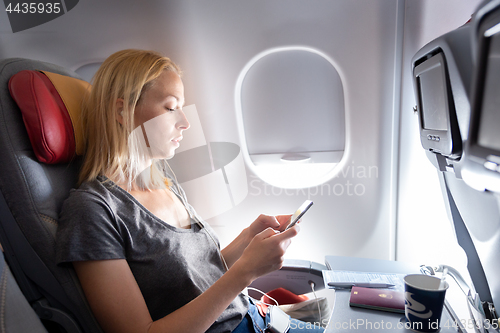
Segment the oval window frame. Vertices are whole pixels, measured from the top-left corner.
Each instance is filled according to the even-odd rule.
[[[326,54],[314,48],[303,46],[287,46],[268,49],[254,56],[242,69],[236,81],[234,97],[237,126],[241,149],[243,158],[249,169],[265,182],[273,186],[286,189],[297,189],[313,187],[320,185],[330,180],[336,176],[341,164],[345,163],[349,151],[348,136],[348,102],[346,98],[346,88],[344,74],[339,70],[339,66]],[[254,64],[255,64],[261,59],[271,54],[287,51],[305,51],[318,55],[327,61],[337,73],[340,79],[344,102],[344,148],[336,163],[308,163],[310,159],[299,160],[296,162],[282,160],[283,164],[256,165],[250,156],[248,148],[243,120],[242,99],[242,90],[245,77]],[[307,173],[310,177],[304,177]]]

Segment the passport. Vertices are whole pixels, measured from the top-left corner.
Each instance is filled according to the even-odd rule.
[[[405,313],[405,300],[403,292],[389,289],[382,289],[359,287],[354,286],[351,290],[349,305],[353,307],[358,307],[377,310],[401,313]]]

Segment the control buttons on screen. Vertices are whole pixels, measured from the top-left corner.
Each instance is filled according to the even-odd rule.
[[[438,142],[440,141],[440,137],[438,136],[434,136],[429,134],[428,136],[427,134],[427,139],[432,141],[436,141]]]

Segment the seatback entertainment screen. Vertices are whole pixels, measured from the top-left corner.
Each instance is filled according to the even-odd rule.
[[[435,153],[452,158],[456,158],[460,156],[456,152],[461,153],[461,141],[457,124],[455,110],[445,58],[443,52],[435,51],[434,53],[425,57],[418,62],[413,71],[417,106],[420,122],[420,134],[422,146],[426,149]]]
[[[476,69],[473,83],[471,120],[466,150],[467,161],[465,173],[463,178],[466,183],[472,187],[480,190],[485,189],[493,192],[500,193],[500,4],[494,12],[483,16],[478,26],[478,40]]]
[[[500,152],[500,23],[496,26],[498,31],[489,38],[489,50],[485,60],[484,77],[483,96],[481,104],[481,111],[479,117],[479,124],[477,140],[478,145],[487,148]],[[495,32],[490,29],[488,34]]]
[[[438,62],[433,66],[420,74],[419,78],[421,94],[422,121],[424,129],[445,131],[448,129],[447,122],[447,118],[446,114],[447,110],[445,83],[445,79],[443,76],[444,71],[441,63]]]

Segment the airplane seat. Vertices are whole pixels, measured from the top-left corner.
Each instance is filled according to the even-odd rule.
[[[56,332],[102,332],[88,305],[74,270],[70,267],[56,266],[55,237],[59,212],[63,202],[76,184],[81,160],[73,153],[80,148],[66,127],[78,114],[78,101],[65,93],[74,91],[75,84],[81,87],[83,81],[77,80],[78,76],[70,70],[44,62],[18,58],[0,60],[0,154],[2,158],[0,165],[0,239],[7,262],[23,294],[49,330]],[[77,135],[79,130],[77,126],[73,129]],[[57,130],[58,126],[64,129]]]
[[[15,333],[24,333],[28,332],[35,333],[47,333],[47,331],[29,303],[27,301],[21,291],[8,266],[5,261],[3,253],[0,253],[0,290],[3,290],[0,294],[0,317],[3,318],[0,325],[0,332]]]
[[[499,44],[493,42],[489,82],[482,85],[479,72],[484,71],[478,63],[478,58],[485,50],[477,36],[479,21],[488,21],[490,34],[498,33],[500,25],[500,0],[493,0],[480,6],[470,23],[435,39],[418,51],[412,59],[412,68],[422,147],[426,150],[426,154],[437,169],[446,208],[451,220],[459,245],[464,249],[468,260],[467,267],[472,281],[471,292],[473,297],[478,296],[483,308],[479,311],[491,322],[499,319],[494,304],[500,304],[500,270],[497,259],[500,252],[500,205],[496,198],[483,190],[490,184],[497,183],[499,168],[494,170],[493,175],[485,177],[485,168],[495,164],[487,159],[500,155],[498,128],[500,121],[498,114],[498,68],[497,64]],[[478,97],[484,91],[491,92],[485,133],[486,141],[498,153],[484,155],[475,165],[471,165],[471,160],[477,161],[470,142],[476,142]],[[482,9],[496,8],[498,14],[488,14]],[[482,192],[472,189],[471,182],[478,188],[482,187]],[[475,170],[479,170],[478,174],[474,176]],[[496,17],[497,21],[491,21]]]
[[[485,299],[485,312],[488,319],[498,319],[499,312],[495,310],[495,304],[500,307],[500,267],[497,262],[500,254],[500,165],[500,116],[499,107],[500,75],[500,0],[492,0],[481,4],[472,19],[471,37],[475,44],[474,53],[474,71],[471,95],[471,115],[469,135],[465,148],[465,161],[463,171],[463,180],[476,195],[490,202],[490,214],[478,216],[476,224],[479,230],[474,233],[480,241],[483,262],[491,293],[491,299]],[[475,207],[479,210],[484,207]]]
[[[478,10],[472,21],[473,26],[471,35],[477,45],[474,57],[476,69],[474,77],[474,88],[471,95],[472,107],[470,130],[470,137],[466,146],[467,155],[464,181],[471,187],[480,191],[486,190],[495,193],[500,193],[500,141],[497,135],[500,118],[498,113],[500,82],[499,78],[500,64],[499,60],[500,50],[500,0],[489,1]]]

